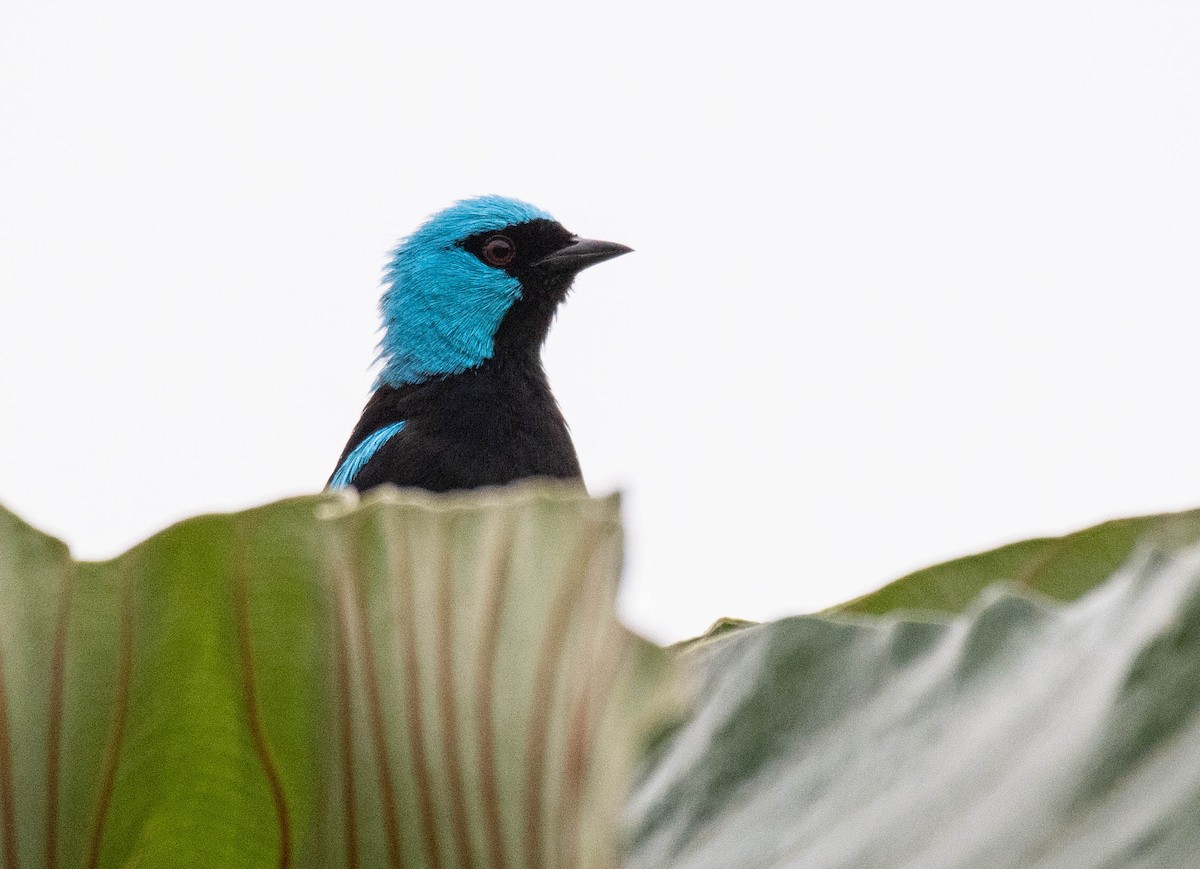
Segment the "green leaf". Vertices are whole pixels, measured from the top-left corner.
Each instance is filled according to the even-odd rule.
[[[335,496],[305,497],[234,515],[201,517],[170,528],[111,562],[76,564],[63,546],[0,510],[0,853],[5,867],[470,867],[613,866],[618,838],[617,817],[640,746],[678,710],[680,700],[664,652],[624,631],[612,615],[621,551],[617,499],[591,499],[574,488],[542,485],[458,497],[386,492],[360,503]]]
[[[1066,869],[1195,867],[1200,842],[1200,583],[1200,547],[1183,545],[1195,535],[1195,513],[1169,520],[1158,517],[1112,524],[1063,539],[1053,556],[1041,540],[982,556],[989,564],[1027,564],[1041,546],[1041,576],[1067,597],[1096,582],[1095,572],[1127,545],[1106,545],[1137,528],[1142,537],[1114,577],[1066,605],[1014,586],[995,586],[977,598],[963,615],[942,621],[847,615],[799,617],[733,631],[689,646],[679,656],[702,683],[701,700],[688,723],[660,744],[628,811],[634,834],[628,869],[771,869],[793,867],[900,869]]]
[[[1128,558],[1138,540],[1161,538],[1167,542],[1185,542],[1200,538],[1200,509],[1186,512],[1114,520],[1061,537],[1031,539],[945,563],[907,575],[871,593],[825,611],[881,614],[900,610],[960,613],[988,586],[997,582],[1009,582],[1058,600],[1074,600],[1110,576]]]

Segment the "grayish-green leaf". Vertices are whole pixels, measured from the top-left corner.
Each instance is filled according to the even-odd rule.
[[[965,614],[944,622],[887,617],[800,617],[737,630],[690,646],[680,654],[704,685],[693,718],[661,746],[629,809],[635,835],[628,869],[902,869],[1162,869],[1196,867],[1200,833],[1200,548],[1177,547],[1193,530],[1177,526],[1175,534],[1152,528],[1116,576],[1071,604],[1061,605],[1014,587],[992,586]]]

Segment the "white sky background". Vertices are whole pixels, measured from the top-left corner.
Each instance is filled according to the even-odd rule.
[[[379,274],[388,248],[427,215],[463,196],[494,192],[529,199],[581,234],[632,244],[637,253],[584,273],[552,332],[545,359],[593,491],[624,490],[630,551],[622,608],[631,625],[662,641],[698,633],[721,614],[764,619],[829,606],[925,564],[1028,536],[1066,531],[1110,517],[1200,505],[1200,7],[1194,0],[919,2],[487,4],[95,3],[6,0],[0,14],[0,501],[89,557],[107,557],[178,518],[320,489],[357,419],[372,380]]]

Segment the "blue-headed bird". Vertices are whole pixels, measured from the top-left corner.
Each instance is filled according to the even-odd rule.
[[[543,368],[541,350],[557,308],[580,270],[631,251],[622,244],[578,238],[545,212],[527,203],[497,195],[461,201],[433,216],[397,246],[386,269],[381,304],[383,336],[378,349],[381,368],[373,391],[328,483],[329,488],[356,487],[360,492],[384,483],[442,491],[503,484],[531,476],[579,480],[581,472],[575,449]]]

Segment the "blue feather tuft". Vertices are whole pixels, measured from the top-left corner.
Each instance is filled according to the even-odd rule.
[[[377,430],[368,436],[354,448],[335,472],[328,485],[328,489],[340,489],[349,486],[360,471],[379,449],[406,425],[401,420]]]
[[[518,200],[492,195],[460,201],[432,217],[398,245],[385,272],[385,289],[381,302],[384,335],[380,343],[378,360],[384,364],[375,384],[397,386],[462,372],[492,357],[494,334],[507,311],[522,293],[519,280],[488,266],[456,244],[471,235],[540,219],[554,220],[548,213]]]

